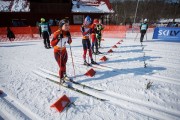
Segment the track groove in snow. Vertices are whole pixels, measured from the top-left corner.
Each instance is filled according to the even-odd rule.
[[[85,92],[92,95],[102,99],[106,99],[107,101],[107,102],[115,104],[123,108],[127,109],[131,111],[140,113],[141,114],[150,116],[156,119],[167,119],[169,116],[169,119],[173,118],[178,119],[176,118],[180,117],[180,112],[172,109],[168,109],[163,107],[164,106],[154,105],[156,104],[146,102],[141,100],[129,98],[130,97],[123,96],[119,94],[109,91],[99,91],[86,88],[86,89],[79,85],[75,84],[72,83],[72,86],[77,89]],[[53,80],[58,82],[59,80],[59,78],[37,71],[32,71],[37,74],[45,78],[49,78]],[[139,105],[143,107],[147,107],[151,109],[147,109],[145,111],[142,109],[136,109],[137,105]],[[128,102],[134,103],[127,107]],[[159,112],[157,113],[152,110],[152,109],[153,109]],[[52,73],[50,70],[49,73],[53,74]],[[44,70],[47,72],[49,71],[48,70]],[[57,75],[55,72],[54,75]],[[166,116],[163,115],[166,114]],[[124,106],[123,104],[124,102]],[[136,105],[133,105],[134,104]]]
[[[145,75],[143,76],[142,77],[149,80],[158,81],[166,82],[171,84],[180,85],[180,80],[173,78],[166,77],[157,75],[150,75],[152,76],[148,75],[150,76]]]
[[[65,120],[80,120],[84,119],[89,120],[93,119],[94,120],[98,119],[107,120],[117,120],[121,119],[130,120],[145,120],[152,119],[179,120],[180,106],[179,80],[180,76],[178,67],[180,62],[179,53],[180,53],[179,42],[147,41],[143,42],[143,46],[140,45],[139,38],[134,41],[134,36],[130,35],[132,39],[125,39],[123,44],[118,45],[118,48],[111,48],[111,47],[116,44],[120,39],[106,38],[102,43],[103,49],[98,49],[102,52],[107,52],[110,48],[114,51],[113,53],[109,53],[96,56],[96,60],[101,64],[109,67],[108,69],[99,68],[95,69],[98,73],[93,77],[88,77],[83,74],[92,67],[83,66],[83,61],[82,56],[83,52],[82,45],[82,39],[74,37],[73,36],[72,49],[76,73],[76,81],[96,88],[101,88],[108,91],[102,93],[91,91],[87,91],[96,96],[109,99],[107,102],[102,102],[87,96],[63,88],[59,91],[59,86],[48,82],[32,73],[32,71],[40,67],[45,68],[49,70],[58,72],[59,68],[54,58],[53,48],[49,49],[44,49],[43,41],[39,39],[38,41],[8,42],[0,43],[0,89],[2,86],[6,93],[12,93],[12,97],[21,102],[27,109],[32,111],[37,117],[39,120],[38,116],[42,117],[42,119]],[[10,103],[1,99],[0,102],[0,115],[6,119],[5,115],[9,115],[7,119],[31,119],[31,114],[16,106],[12,109],[11,105],[15,106],[14,102]],[[67,119],[66,118],[66,112],[59,114],[55,110],[50,108],[50,104],[54,103],[63,93],[69,96],[71,100],[75,101],[76,107],[72,107],[68,110]],[[67,45],[68,59],[67,66],[67,73],[69,76],[73,76],[73,70],[69,45]],[[105,62],[99,62],[100,57],[105,55],[110,59]],[[149,81],[153,82],[152,86],[147,90],[146,86]],[[144,68],[144,60],[148,63],[146,68]],[[144,52],[146,58],[143,59]],[[151,39],[149,34],[148,40]],[[171,64],[176,68],[172,68]],[[3,114],[7,112],[10,114]],[[93,57],[95,59],[94,54]]]
[[[13,120],[16,119],[12,116],[17,115],[16,118],[19,118],[16,120],[30,119],[28,120],[32,119],[36,119],[41,120],[41,118],[32,112],[23,105],[21,104],[16,100],[9,95],[8,95],[4,93],[3,96],[0,97],[0,101],[1,101],[0,103],[4,105],[0,105],[1,106],[2,106],[4,107],[0,109],[5,109],[6,111],[7,112],[2,111],[3,116],[4,116],[9,119]],[[12,114],[11,112],[9,113],[8,111],[12,111]]]

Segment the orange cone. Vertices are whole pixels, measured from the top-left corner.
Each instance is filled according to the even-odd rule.
[[[108,60],[107,59],[107,58],[108,57],[104,56],[99,60],[104,61]]]
[[[65,95],[62,96],[62,97],[49,107],[55,107],[55,108],[58,112],[62,112],[66,106],[70,103],[70,99]]]
[[[112,53],[113,51],[111,48],[108,52],[108,53]]]
[[[91,68],[89,71],[84,74],[84,75],[92,77],[94,76],[96,72]]]
[[[115,45],[113,46],[111,47],[113,48],[117,48],[117,46]]]

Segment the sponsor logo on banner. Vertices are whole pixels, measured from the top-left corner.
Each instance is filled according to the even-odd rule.
[[[168,40],[180,40],[180,28],[176,28],[162,27],[156,27],[154,31],[153,38],[153,39]]]

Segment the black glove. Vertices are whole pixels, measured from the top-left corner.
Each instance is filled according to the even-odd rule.
[[[71,32],[67,32],[66,36],[67,35],[69,38],[71,36],[70,33]]]

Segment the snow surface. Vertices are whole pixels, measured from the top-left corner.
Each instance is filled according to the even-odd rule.
[[[114,13],[114,11],[109,9],[106,3],[102,1],[101,0],[100,4],[96,4],[92,5],[94,4],[90,5],[87,5],[87,3],[82,3],[84,4],[80,3],[82,2],[72,1],[73,6],[72,7],[72,12],[79,13],[79,12],[82,13]],[[76,6],[79,5],[79,8]],[[93,2],[92,0],[91,2]]]
[[[13,1],[0,0],[0,12],[30,12],[30,2],[26,0],[11,0]]]
[[[54,58],[53,49],[44,49],[42,38],[38,40],[24,41],[4,42],[0,42],[0,89],[5,92],[0,96],[0,119],[15,120],[33,119],[40,120],[42,119],[47,120],[152,120],[157,119],[176,120],[180,119],[180,73],[180,53],[180,42],[164,41],[156,41],[152,40],[152,33],[148,33],[142,47],[139,41],[140,34],[128,32],[126,37],[121,44],[115,44],[122,39],[116,38],[103,38],[106,40],[102,42],[102,48],[99,50],[105,54],[96,56],[96,61],[103,65],[108,66],[100,69],[96,68],[92,68],[96,71],[95,77],[88,77],[84,75],[90,68],[86,67],[82,65],[82,43],[81,38],[73,37],[72,50],[75,67],[76,78],[74,78],[75,81],[100,89],[106,90],[102,92],[94,92],[94,95],[98,95],[101,99],[106,97],[107,101],[101,101],[74,91],[61,87],[56,84],[34,74],[33,71],[38,70],[39,67],[57,73],[59,68]],[[65,93],[76,106],[72,106],[66,111],[60,113],[49,107]],[[69,58],[67,64],[67,74],[72,77],[74,74],[69,46],[67,45],[68,54]],[[98,60],[105,55],[109,59],[105,63]],[[147,90],[146,87],[149,82],[153,82],[151,87]],[[112,49],[114,53],[107,53],[108,49]],[[119,48],[112,48],[113,45],[117,45]],[[148,65],[145,68],[144,63]]]

